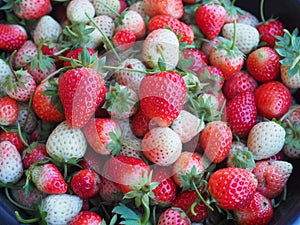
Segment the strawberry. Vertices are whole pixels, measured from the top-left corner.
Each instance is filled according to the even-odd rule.
[[[80,48],[76,48],[68,52],[65,57],[71,59],[79,60],[79,59],[82,55],[84,53],[82,53],[84,49],[83,47],[78,47]],[[90,56],[92,56],[97,53],[96,52],[94,49],[90,48],[85,48]],[[72,60],[68,60],[64,61],[64,67],[67,67],[72,66]]]
[[[23,173],[23,168],[20,154],[14,145],[8,141],[4,141],[0,142],[0,182],[4,184],[11,183],[15,183],[22,177]]]
[[[25,132],[30,134],[34,131],[37,126],[38,120],[35,113],[34,112],[31,107],[28,106],[30,105],[24,102],[18,102],[18,117],[16,123],[19,123],[21,127]]]
[[[179,136],[183,144],[188,142],[197,135],[198,135],[200,131],[204,128],[204,122],[199,119],[199,118],[187,111],[183,110],[182,109],[179,115],[174,121],[171,126],[171,129],[176,132]]]
[[[256,123],[257,115],[257,110],[255,102],[255,97],[253,93],[254,92],[246,91],[237,95],[230,100],[226,102],[225,111],[225,121],[228,122],[233,134],[234,134],[240,137],[246,137],[252,128]]]
[[[64,115],[61,111],[58,100],[58,98],[59,100],[57,88],[58,90],[58,80],[59,79],[55,78],[39,84],[34,92],[32,104],[34,112],[36,113],[38,117],[44,121],[49,122],[60,122],[64,120],[65,119]],[[50,92],[55,96],[46,95],[48,91],[49,94],[50,89],[55,89],[54,93]]]
[[[11,73],[10,67],[9,66],[7,62],[0,58],[0,93],[1,97],[3,94],[3,96],[5,95],[4,84],[4,83],[7,78]]]
[[[63,121],[53,130],[47,140],[46,145],[46,149],[48,154],[53,158],[60,162],[66,163],[75,161],[83,157],[86,151],[87,143],[83,133],[80,129],[71,128],[67,121]]]
[[[7,141],[8,141],[15,146],[19,153],[23,153],[22,152],[26,147],[19,135],[17,131],[4,131],[0,132],[0,142]]]
[[[161,126],[165,127],[170,125],[178,116],[182,108],[184,101],[186,93],[186,86],[182,77],[179,73],[172,71],[168,72],[161,72],[154,74],[148,74],[142,81],[140,87],[140,106],[142,111],[148,118],[152,119]]]
[[[206,67],[208,63],[208,60],[205,54],[200,50],[193,48],[186,48],[181,51],[182,55],[180,55],[180,60],[178,64],[178,67],[183,70],[187,70],[192,71],[195,73],[196,73],[201,69],[204,67]]]
[[[228,99],[229,100],[233,98],[237,95],[247,91],[254,92],[258,85],[255,79],[245,71],[240,71],[229,79],[225,81],[222,90],[227,100]]]
[[[13,99],[9,97],[0,97],[0,125],[4,125],[5,126],[10,125],[15,123],[18,117],[18,105],[15,99]]]
[[[151,32],[158,29],[162,29],[167,27],[171,28],[174,33],[179,37],[180,37],[180,42],[187,42],[185,43],[190,44],[192,43],[194,38],[194,34],[193,30],[189,26],[177,19],[171,16],[165,15],[158,15],[154,17],[153,17],[149,20],[148,27],[148,31]]]
[[[24,67],[25,65],[29,63],[30,59],[30,58],[26,56],[36,56],[38,53],[38,48],[34,42],[30,40],[27,40],[18,50],[14,57],[14,66],[18,69],[20,69]]]
[[[121,14],[126,8],[127,10],[127,2],[124,0],[119,0],[120,4],[120,9],[118,13]]]
[[[180,139],[178,135],[174,131],[167,127],[162,128],[158,127],[150,130],[144,137],[142,143],[142,150],[146,158],[152,162],[160,166],[166,166],[170,165],[176,161],[180,155],[182,150],[182,144]]]
[[[269,119],[275,118],[278,119],[282,117],[289,109],[291,105],[291,100],[292,98],[290,93],[287,87],[284,86],[281,82],[275,81],[271,81],[263,84],[258,87],[255,91],[255,99],[258,112],[260,115],[265,117]]]
[[[205,85],[203,88],[203,89],[205,93],[209,93],[211,92],[213,93],[217,91],[220,91],[223,86],[224,82],[224,75],[222,71],[218,68],[213,66],[204,66],[198,71],[197,76],[199,79],[200,83],[206,84]]]
[[[117,154],[121,147],[121,139],[122,133],[120,125],[115,121],[108,118],[93,118],[87,123],[83,129],[84,134],[89,144],[93,149],[96,152],[103,155],[116,154]]]
[[[235,141],[236,142],[233,142],[232,146],[227,158],[226,166],[229,167],[235,167],[245,169],[251,171],[252,171],[255,166],[254,156],[253,155],[248,149],[244,143]]]
[[[132,131],[134,134],[135,135],[139,137],[143,137],[147,132],[149,132],[150,121],[152,121],[142,112],[144,111],[140,110],[133,116],[132,123]]]
[[[184,12],[183,4],[181,0],[144,0],[143,6],[146,13],[148,15],[151,17],[153,17],[157,15],[166,15],[171,16],[177,19],[180,19],[182,16]]]
[[[102,185],[100,185],[99,192],[99,194],[102,199],[107,202],[117,202],[122,200],[123,194],[120,190],[111,180],[104,178],[106,177],[101,177]]]
[[[196,11],[195,18],[196,22],[198,26],[205,36],[210,40],[211,40],[218,36],[225,22],[226,16],[226,11],[224,7],[220,5],[214,4],[204,4]]]
[[[58,169],[54,164],[49,163],[40,166],[36,166],[32,169],[30,169],[30,173],[32,181],[35,185],[38,190],[44,193],[49,194],[62,194],[66,193],[68,187],[62,176],[62,175]]]
[[[284,34],[284,26],[283,24],[280,20],[276,19],[270,19],[272,20],[264,21],[257,26],[257,29],[260,35],[260,42],[262,42],[266,44],[266,46],[273,48],[275,45],[276,40],[276,36],[283,36]]]
[[[187,215],[189,219],[193,222],[199,222],[206,219],[208,216],[208,210],[206,205],[201,201],[199,201],[197,192],[195,190],[191,191],[186,190],[188,191],[183,191],[178,194],[175,199],[172,203],[172,207],[176,207],[182,209]]]
[[[116,16],[115,12],[119,12],[121,7],[119,0],[104,0],[100,1],[96,0],[93,0],[91,1],[95,9],[96,16],[103,15],[109,16],[110,17],[115,18]]]
[[[259,42],[259,34],[256,28],[246,24],[238,23],[236,25],[237,32],[236,30],[237,35],[236,40],[236,46],[239,50],[245,54],[247,54],[251,52],[254,48],[256,48]],[[228,23],[223,26],[222,31],[222,35],[226,38],[230,40],[234,39],[234,24],[232,23]]]
[[[146,176],[147,177],[148,177],[150,173],[150,169],[149,165],[144,162],[143,160],[127,156],[116,156],[111,158],[106,161],[105,168],[106,175],[108,179],[114,182],[115,184],[124,194],[129,192],[133,190],[135,186],[142,184],[142,178]],[[114,172],[118,170],[118,173]]]
[[[70,225],[98,225],[102,224],[102,218],[97,213],[88,211],[82,211],[74,217],[69,224]]]
[[[268,121],[266,122],[260,122],[258,123],[250,130],[247,141],[247,145],[248,149],[252,152],[255,157],[256,160],[265,159],[270,157],[276,154],[281,150],[284,145],[285,137],[286,133],[283,127],[279,125],[279,124],[272,121]]]
[[[244,10],[243,9],[241,14],[240,12],[238,15],[237,21],[238,19],[238,23],[241,23],[249,25],[254,27],[258,27],[257,26],[259,23],[258,18],[257,20],[256,16],[249,12]]]
[[[202,52],[209,58],[211,52],[213,48],[216,48],[214,47],[221,43],[221,39],[220,41],[219,37],[217,37],[211,40],[206,41],[208,42],[203,42],[202,46],[201,47]]]
[[[47,156],[48,158],[49,156],[46,150],[46,146],[44,144],[40,144],[34,143],[37,145],[33,146],[32,145],[23,152],[23,165],[25,169],[27,169],[34,163],[38,161],[42,162],[46,160]]]
[[[179,59],[179,42],[176,35],[172,31],[165,29],[157,29],[148,34],[144,41],[142,45],[142,55],[145,62],[149,67],[154,68],[158,66],[159,59],[163,59],[166,65],[166,69],[169,70],[174,69],[178,63]]]
[[[141,15],[144,21],[147,21],[148,16],[145,10],[144,3],[144,1],[138,1],[129,6],[129,9],[137,12]]]
[[[282,83],[288,88],[291,89],[295,89],[300,88],[300,72],[297,72],[291,76],[289,76],[289,71],[290,67],[282,65],[281,65],[280,69],[281,79]]]
[[[89,21],[88,17],[84,14],[88,14],[92,19],[95,15],[95,9],[93,5],[90,1],[86,0],[71,0],[67,6],[66,11],[67,19],[72,23],[88,23]]]
[[[203,130],[200,132],[199,141],[200,144],[205,153],[205,154],[208,158],[208,159],[214,163],[219,163],[224,160],[230,150],[232,143],[232,132],[229,127],[225,122],[219,121],[212,121],[214,122],[207,123]]]
[[[246,66],[248,71],[257,81],[261,82],[265,82],[269,81],[276,80],[279,75],[280,71],[280,61],[279,63],[280,58],[278,54],[277,54],[275,50],[269,47],[261,47],[250,53],[248,57],[246,62]]]
[[[28,37],[27,36],[26,30],[21,26],[19,25],[12,25],[0,24],[0,31],[1,35],[0,40],[0,49],[6,51],[11,51],[19,49],[20,47],[24,44]]]
[[[249,225],[255,224],[260,225],[265,225],[269,224],[269,223],[273,217],[274,213],[274,210],[271,201],[267,198],[257,191],[253,195],[249,201],[242,207],[234,210],[233,212],[238,223],[238,224]]]
[[[160,216],[157,225],[161,225],[176,224],[185,225],[189,225],[191,224],[190,220],[184,211],[178,208],[173,207],[166,209]]]
[[[251,198],[255,192],[257,187],[257,181],[252,173],[247,170],[239,168],[224,168],[216,171],[210,176],[208,183],[208,189],[213,198],[215,199],[217,204],[224,209],[233,210],[244,206]]]
[[[88,169],[82,169],[74,174],[71,180],[71,188],[74,193],[78,196],[83,199],[86,199],[94,196],[98,193],[101,183],[101,181],[100,177],[97,173],[92,170]]]
[[[133,31],[129,30],[120,30],[116,32],[112,39],[112,42],[115,48],[117,48],[118,51],[124,51],[130,49],[134,44],[136,40],[136,37]]]
[[[119,152],[119,155],[126,156],[134,157],[137,158],[142,159],[142,151],[141,153],[142,147],[142,140],[135,137],[131,139],[126,139],[124,138],[125,141],[123,141],[122,146]]]
[[[76,69],[69,70],[62,75],[59,82],[58,87],[60,99],[63,106],[66,119],[72,128],[77,129],[83,127],[88,121],[94,113],[99,105],[103,100],[105,96],[106,89],[104,81],[101,74],[95,70],[90,68],[78,68]]]

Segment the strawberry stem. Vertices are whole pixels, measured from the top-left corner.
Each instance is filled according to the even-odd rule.
[[[206,202],[206,201],[201,194],[198,189],[194,181],[192,181],[192,183],[193,187],[201,201],[208,207],[208,210],[209,208],[212,212],[214,209],[209,205],[210,204]]]
[[[36,210],[22,205],[12,199],[9,193],[9,191],[7,187],[5,189],[5,195],[10,202],[17,207],[24,210],[29,211],[34,211]]]
[[[18,77],[14,70],[13,65],[12,67],[13,63],[13,59],[15,55],[17,52],[17,50],[14,50],[11,55],[9,59],[9,67],[12,73],[12,74],[16,80],[17,81],[18,81]]]
[[[18,211],[15,211],[15,215],[17,219],[20,223],[28,224],[29,223],[36,223],[40,221],[42,219],[38,218],[26,219],[22,218]]]
[[[165,57],[163,53],[162,47],[159,45],[158,44],[157,48],[162,58],[163,62],[167,63],[166,62],[166,61]]]
[[[144,214],[143,218],[141,222],[141,225],[147,225],[150,217],[149,199],[147,195],[144,195],[142,198],[142,205],[144,209]]]
[[[235,19],[234,22],[234,35],[232,44],[230,49],[233,50],[234,50],[235,44],[236,44],[237,36],[236,21]]]
[[[25,129],[28,122],[29,116],[31,109],[33,99],[34,91],[32,91],[30,95],[30,97],[27,110],[27,114],[25,120],[24,127],[23,125],[24,129]]]
[[[152,72],[140,70],[128,68],[124,68],[120,67],[108,66],[106,65],[101,68],[107,69],[111,69],[120,70],[134,72],[142,73],[147,74],[154,74],[158,72]]]
[[[265,20],[263,6],[264,8],[264,0],[261,0],[260,5],[260,14],[262,22],[265,23],[266,21]]]
[[[43,80],[40,82],[42,83],[46,82],[48,80],[61,72],[65,70],[68,70],[74,68],[71,66],[67,67],[63,67],[50,74]]]
[[[18,134],[21,140],[26,147],[29,147],[29,145],[24,138],[22,133],[20,124],[18,122],[17,131],[18,129]]]

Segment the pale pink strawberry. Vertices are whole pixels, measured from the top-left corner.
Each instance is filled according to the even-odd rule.
[[[89,17],[93,18],[95,15],[95,9],[91,2],[88,0],[71,0],[67,6],[66,11],[67,18],[70,22],[75,23],[88,23],[89,21],[88,16],[87,18],[86,13]]]
[[[119,12],[121,7],[120,2],[119,0],[100,0],[102,1],[95,0],[91,0],[92,3],[95,9],[96,16],[103,15],[104,15],[108,16],[112,18],[116,18],[118,16],[113,12]]]
[[[281,79],[283,84],[290,89],[295,89],[300,88],[300,72],[296,73],[291,76],[288,73],[288,72],[290,68],[291,67],[282,65],[280,67],[281,75]]]
[[[259,20],[251,13],[247,11],[243,10],[243,12],[238,14],[238,23],[241,23],[249,25],[255,27],[259,24]]]
[[[33,42],[33,41],[29,40],[25,42],[17,52],[14,57],[14,66],[18,69],[22,68],[24,66],[28,63],[29,63],[30,58],[26,57],[27,56],[33,56],[37,55],[38,51],[37,45]]]
[[[123,196],[123,194],[117,186],[111,180],[104,178],[106,177],[101,177],[102,183],[99,190],[99,194],[104,201],[109,202],[117,202],[122,200]]]
[[[191,224],[190,220],[184,211],[178,208],[169,208],[163,212],[160,216],[157,225],[163,225],[176,224],[185,225],[189,225]]]
[[[137,12],[140,14],[144,21],[146,21],[147,17],[147,13],[146,13],[144,5],[144,1],[138,1],[136,2],[130,6],[129,5],[129,9]]]
[[[115,24],[112,18],[106,15],[100,15],[93,18],[94,22],[98,25],[106,36],[107,38],[111,39],[113,36],[115,29]],[[95,26],[94,24],[90,22],[89,25],[95,28],[95,32],[99,33],[100,37],[101,43],[103,42],[104,38],[100,32]]]
[[[211,40],[209,40],[205,42],[204,41],[201,47],[202,52],[209,58],[209,56],[213,48],[217,45],[221,43],[221,40],[217,37]]]

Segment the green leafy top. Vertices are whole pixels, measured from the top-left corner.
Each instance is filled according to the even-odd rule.
[[[284,35],[283,37],[279,36],[276,36],[277,40],[275,50],[283,59],[280,60],[280,63],[285,66],[288,66],[289,68],[288,72],[288,76],[292,76],[300,73],[300,36],[298,36],[298,30],[296,27],[291,34],[288,30],[284,30]]]
[[[116,132],[110,132],[109,134],[112,140],[107,146],[107,149],[111,149],[112,151],[111,155],[114,156],[118,155],[123,143],[122,133],[121,129],[118,128],[114,131]]]
[[[21,69],[17,71],[13,71],[11,72],[13,73],[6,77],[6,79],[3,85],[6,89],[7,91],[11,91],[13,90],[16,94],[17,92],[19,87],[20,88],[24,90],[27,90],[26,83],[30,80],[30,76],[25,76],[28,72],[25,70]]]
[[[294,148],[298,150],[300,150],[300,125],[295,122],[292,125],[288,119],[287,121],[288,125],[285,130],[286,130],[285,144],[290,147]]]
[[[243,148],[242,150],[242,148],[230,151],[230,155],[232,155],[228,162],[233,163],[235,167],[246,169],[249,168],[255,168],[255,156],[249,151],[247,147]]]
[[[55,106],[56,106],[57,110],[63,114],[64,112],[62,104],[60,100],[58,89],[58,80],[54,78],[50,78],[48,81],[48,84],[50,84],[46,86],[46,90],[41,93],[48,96],[51,98],[51,104]]]

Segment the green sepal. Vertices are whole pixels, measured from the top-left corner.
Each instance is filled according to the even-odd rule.
[[[114,132],[110,132],[109,134],[112,140],[107,146],[107,150],[108,149],[112,150],[111,155],[114,156],[118,155],[120,150],[122,147],[123,140],[122,136],[122,132],[121,129],[117,128]]]
[[[246,147],[242,149],[233,150],[229,153],[233,155],[228,162],[233,163],[235,167],[245,169],[251,168],[255,168],[256,167],[255,162],[255,157],[252,152],[249,151],[247,147]]]

